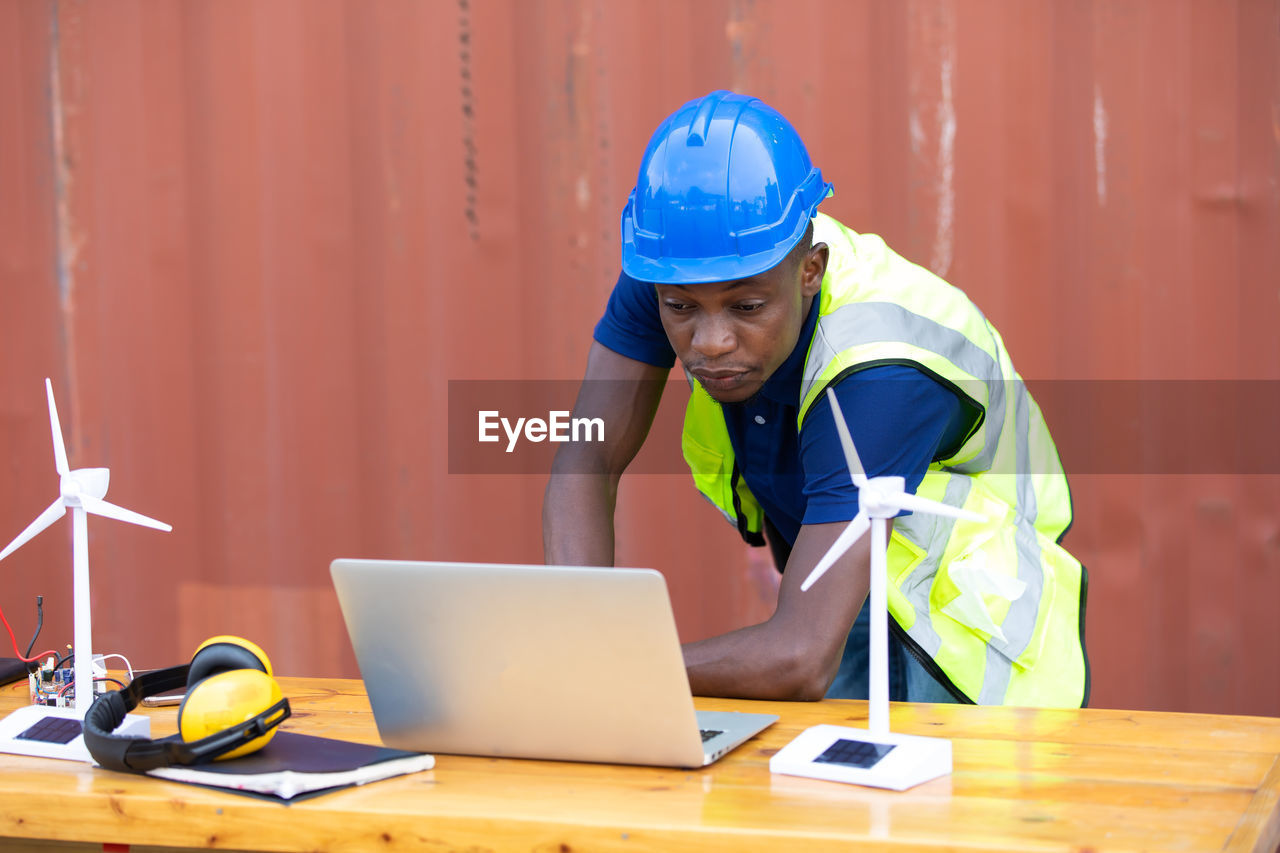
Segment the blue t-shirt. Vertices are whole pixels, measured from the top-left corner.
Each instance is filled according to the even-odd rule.
[[[826,394],[822,395],[806,415],[802,430],[796,424],[804,360],[816,325],[819,298],[814,298],[794,351],[750,401],[723,405],[726,425],[742,475],[771,522],[788,542],[793,544],[802,524],[848,521],[858,512],[858,493],[852,484]],[[968,435],[979,414],[974,405],[922,371],[909,365],[887,364],[858,370],[832,384],[868,476],[903,475],[909,491],[917,489],[931,461],[951,455]],[[676,358],[662,327],[655,287],[622,274],[594,331],[594,340],[617,353],[658,367],[673,367]]]

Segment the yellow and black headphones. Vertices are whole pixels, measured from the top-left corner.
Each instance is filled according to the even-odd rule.
[[[265,746],[275,734],[276,727],[291,714],[290,704],[272,675],[271,663],[261,648],[244,638],[223,635],[211,638],[200,645],[189,664],[151,672],[135,678],[127,687],[103,694],[92,704],[84,720],[84,742],[91,756],[106,769],[137,772],[173,765],[188,765],[249,754]],[[187,693],[178,710],[179,734],[156,740],[117,736],[112,733],[144,698],[184,687]]]

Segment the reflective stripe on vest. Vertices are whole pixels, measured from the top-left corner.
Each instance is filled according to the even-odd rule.
[[[1082,705],[1087,699],[1088,676],[1080,620],[1086,581],[1082,565],[1056,543],[1071,521],[1070,496],[1061,464],[1041,413],[1017,374],[997,332],[960,291],[890,251],[877,236],[857,235],[822,214],[815,218],[814,242],[826,242],[831,251],[799,399],[798,427],[826,386],[853,371],[888,363],[914,365],[965,397],[983,412],[982,421],[951,457],[933,462],[917,491],[922,495],[984,514],[989,521],[978,523],[915,514],[896,519],[888,553],[889,607],[896,622],[960,693],[981,704]],[[684,451],[700,491],[743,529],[759,534],[764,514],[743,481],[732,483],[735,462],[720,406],[694,382],[685,421]]]

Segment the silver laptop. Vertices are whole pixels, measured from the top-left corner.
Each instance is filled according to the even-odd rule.
[[[331,574],[380,734],[387,746],[426,752],[686,767],[709,764],[778,719],[777,715],[695,711],[665,582],[657,571],[643,570],[341,559],[331,563]]]

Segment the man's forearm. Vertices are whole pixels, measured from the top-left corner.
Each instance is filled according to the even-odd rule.
[[[827,659],[806,654],[795,640],[795,633],[781,629],[776,623],[766,622],[683,646],[685,665],[694,695],[777,700],[817,700],[823,697],[838,665],[842,644],[834,656]]]
[[[695,695],[792,700],[821,700],[838,672],[847,634],[867,596],[869,564],[869,537],[864,537],[846,552],[812,590],[802,591],[799,586],[847,525],[843,522],[803,526],[794,543],[779,590],[778,606],[769,621],[684,646],[685,665]]]
[[[607,426],[603,443],[564,444],[558,449],[544,498],[543,515],[544,560],[549,564],[611,566],[614,562],[614,513],[619,479],[644,442],[659,405],[667,369],[646,364],[614,352],[594,341],[589,352],[586,374],[573,409],[574,418],[598,418]]]
[[[583,474],[552,474],[544,498],[542,520],[545,563],[552,565],[612,566],[614,561],[614,510],[616,498],[616,484],[609,475]]]

